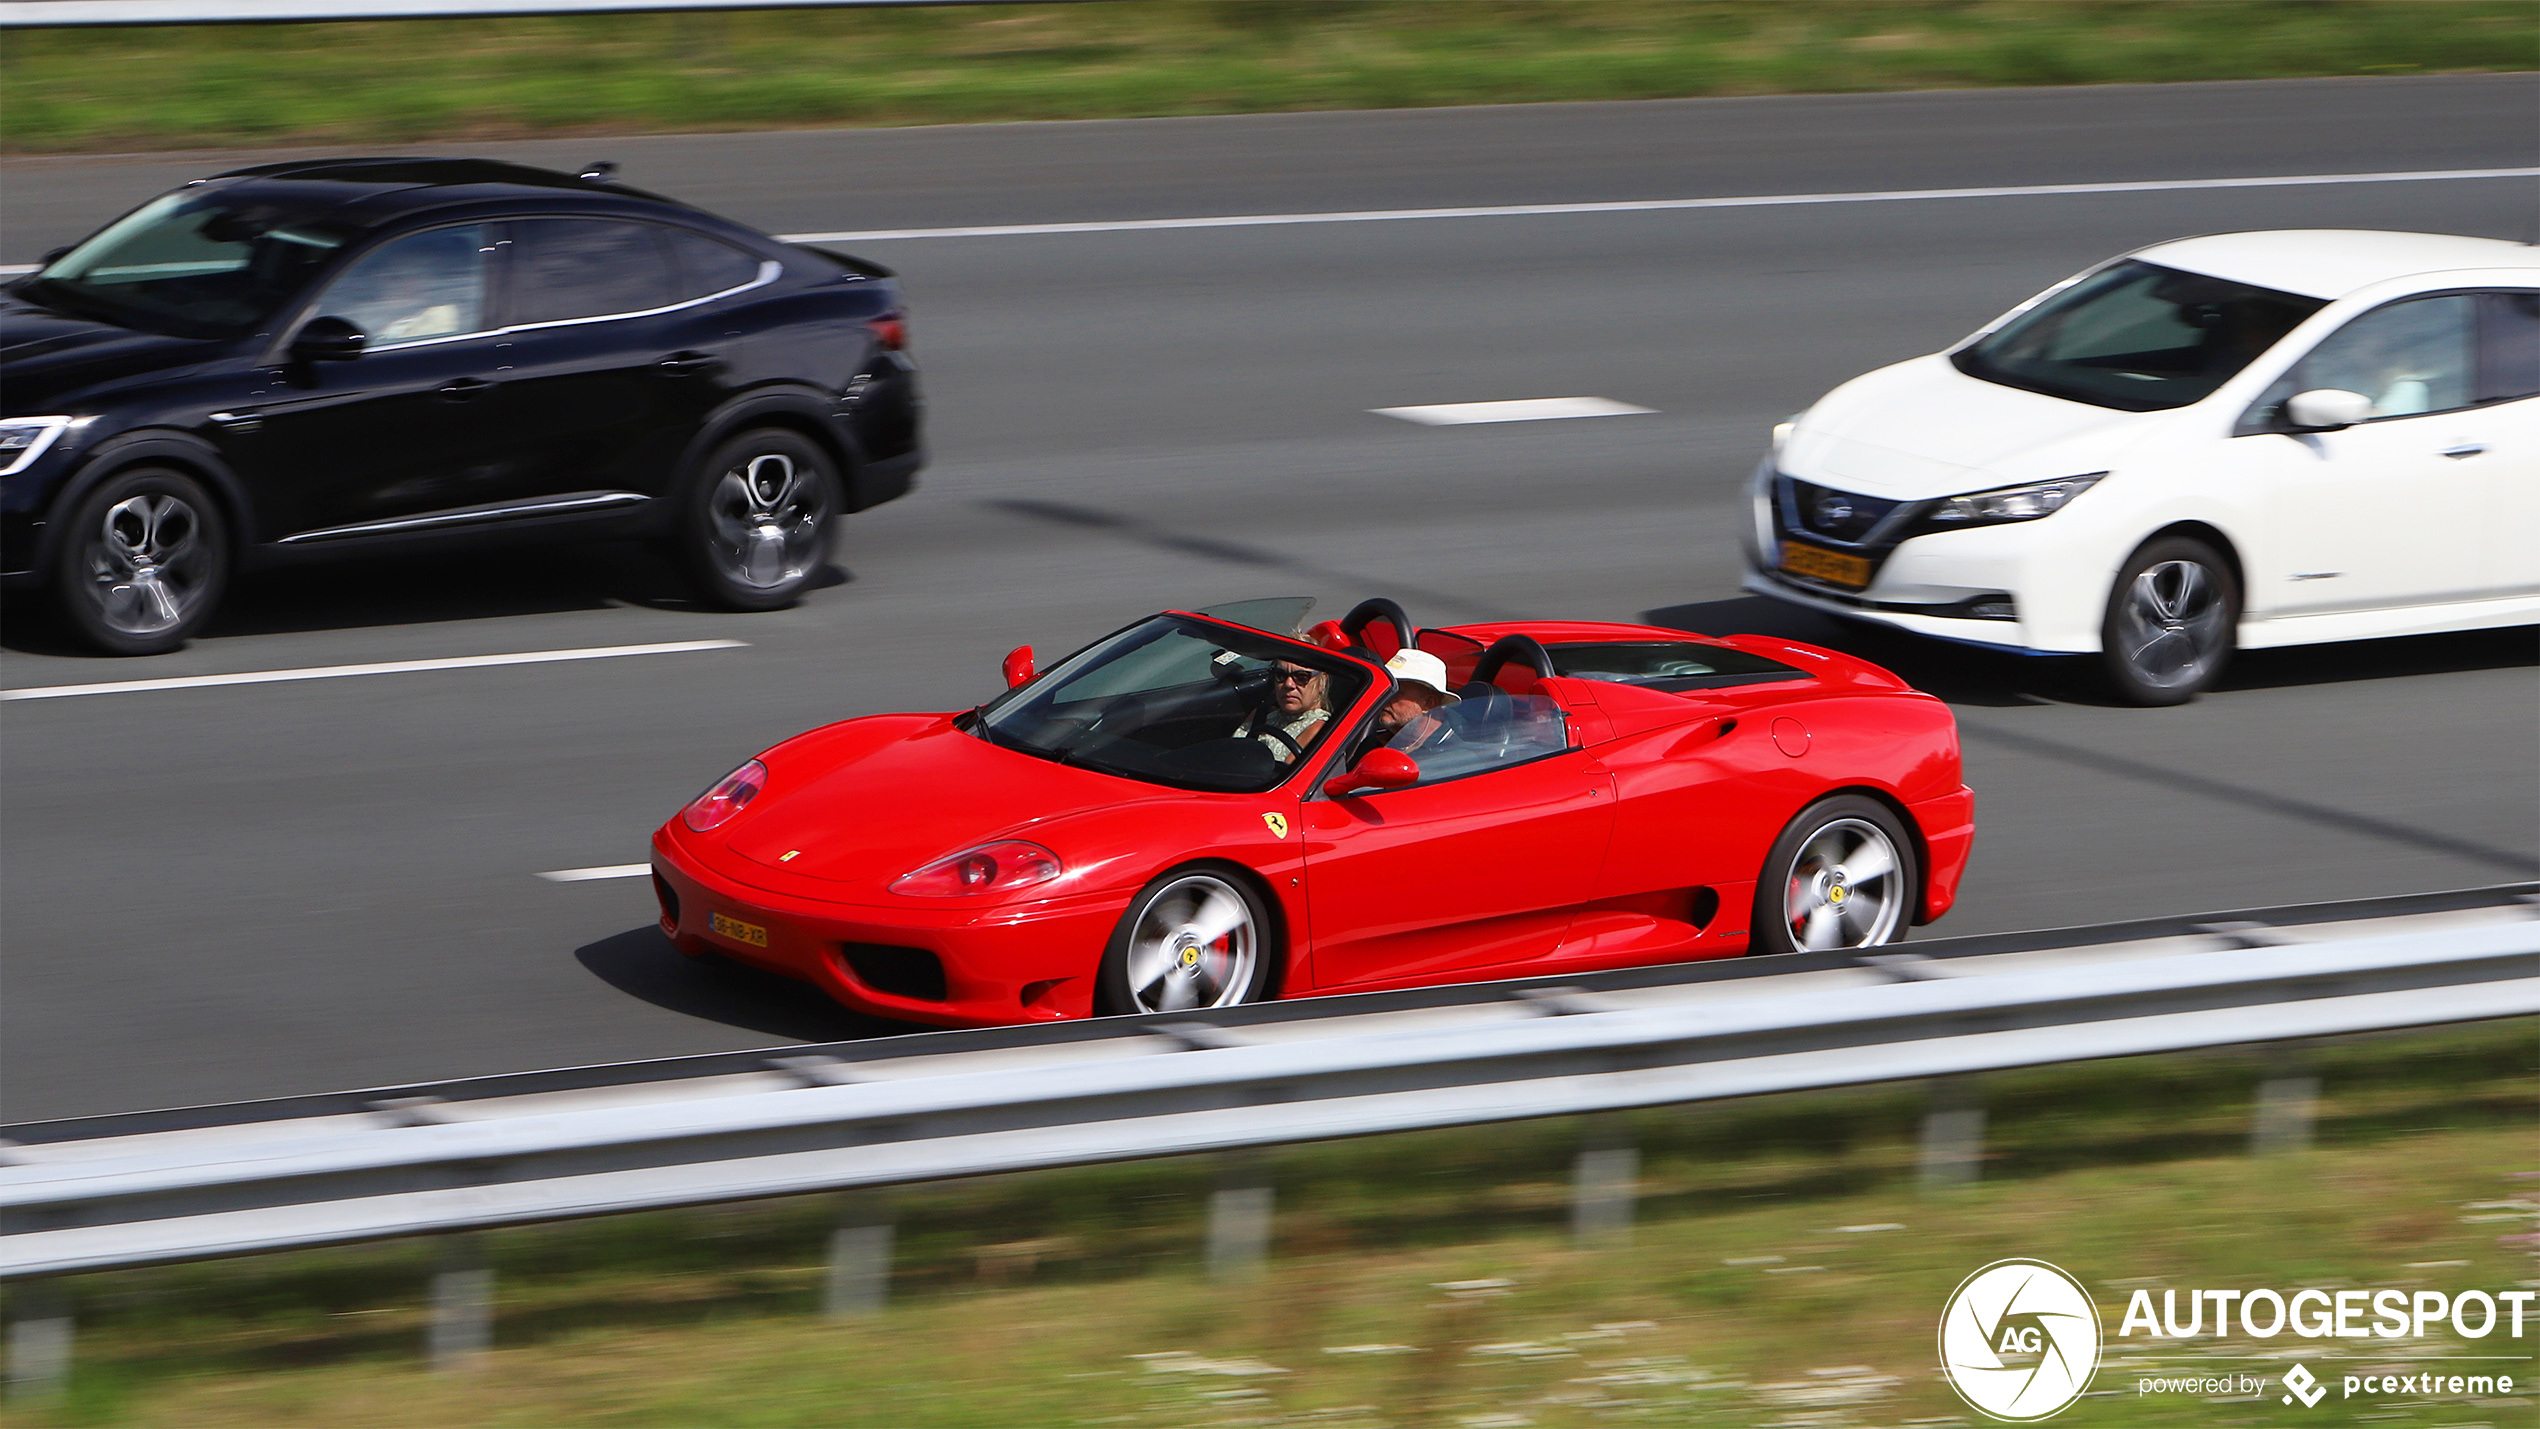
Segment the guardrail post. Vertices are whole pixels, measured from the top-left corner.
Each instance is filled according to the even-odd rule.
[[[481,1234],[468,1232],[442,1236],[439,1261],[431,1280],[431,1318],[427,1331],[429,1367],[440,1373],[469,1372],[479,1367],[492,1339],[493,1278]]]
[[[1211,1195],[1207,1231],[1206,1267],[1209,1280],[1222,1283],[1248,1281],[1259,1277],[1267,1257],[1272,1231],[1274,1193],[1263,1158],[1257,1152],[1236,1152],[1219,1158],[1218,1183]]]
[[[824,1314],[832,1319],[878,1315],[887,1303],[895,1234],[891,1205],[886,1193],[848,1192],[838,1199],[838,1217],[829,1237],[829,1263],[824,1300]]]
[[[2310,1148],[2320,1089],[2320,1078],[2304,1073],[2307,1061],[2297,1052],[2279,1045],[2269,1047],[2264,1054],[2264,1074],[2257,1091],[2251,1134],[2252,1154],[2264,1156],[2294,1153]]]
[[[1588,1117],[1573,1173],[1572,1230],[1574,1239],[1583,1246],[1618,1246],[1630,1241],[1635,1208],[1639,1160],[1636,1146],[1630,1145],[1621,1126],[1609,1116]]]
[[[47,1279],[22,1283],[10,1289],[8,1399],[13,1402],[30,1402],[58,1396],[67,1383],[72,1361],[74,1322],[66,1292],[58,1281]]]
[[[1928,1082],[1929,1104],[1924,1118],[1920,1151],[1920,1183],[1927,1190],[1970,1184],[1979,1179],[1986,1121],[1977,1079],[1970,1077],[1943,1077]]]

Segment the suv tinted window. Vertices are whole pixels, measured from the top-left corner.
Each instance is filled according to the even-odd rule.
[[[480,224],[430,230],[394,239],[356,259],[327,289],[315,312],[347,320],[376,346],[482,331],[486,324],[486,234]]]
[[[684,302],[727,291],[756,280],[761,260],[716,239],[684,229],[664,229],[663,236],[667,239],[677,265],[677,299]]]
[[[662,308],[676,301],[668,257],[652,225],[605,219],[534,219],[511,224],[511,323],[523,325],[608,316]]]

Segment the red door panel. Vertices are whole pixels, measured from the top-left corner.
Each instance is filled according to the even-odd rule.
[[[1302,807],[1306,884],[1313,934],[1312,974],[1319,988],[1384,980],[1425,978],[1545,956],[1558,944],[1577,905],[1593,899],[1613,820],[1612,779],[1588,752],[1574,750],[1520,765],[1429,785],[1307,802]]]

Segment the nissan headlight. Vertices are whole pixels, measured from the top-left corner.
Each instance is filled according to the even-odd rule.
[[[1946,498],[1936,502],[1919,523],[1924,531],[1942,531],[1967,527],[2030,521],[2053,515],[2109,473],[2104,471],[2059,479],[2011,486]]]
[[[70,416],[44,416],[0,418],[0,476],[14,475],[32,465],[74,422]]]

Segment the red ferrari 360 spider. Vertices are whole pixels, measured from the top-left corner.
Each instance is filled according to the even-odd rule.
[[[1949,909],[1974,837],[1952,714],[1876,666],[1799,643],[1620,624],[1520,621],[1420,631],[1383,599],[1298,635],[1308,601],[1159,614],[1109,634],[1036,676],[1028,647],[1007,657],[1005,692],[974,710],[855,718],[800,735],[746,762],[659,828],[652,860],[665,933],[687,954],[720,954],[813,983],[847,1006],[891,1017],[963,1026],[1219,1007],[1271,998],[1618,967],[1755,952],[1875,947]]]

